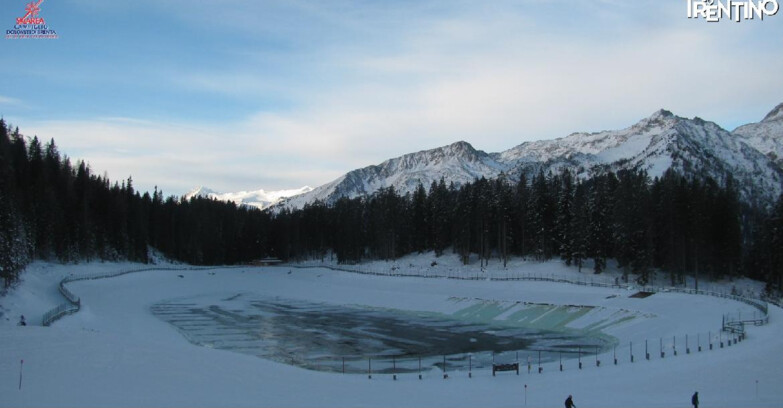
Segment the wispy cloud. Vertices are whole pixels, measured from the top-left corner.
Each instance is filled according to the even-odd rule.
[[[170,194],[180,195],[201,184],[226,191],[256,188],[278,189],[303,184],[307,180],[323,184],[341,173],[320,162],[314,166],[307,156],[310,151],[304,150],[303,155],[291,154],[291,150],[300,147],[295,143],[276,143],[273,136],[267,140],[259,137],[244,124],[228,127],[203,124],[166,123],[126,118],[95,118],[81,121],[26,121],[22,131],[28,135],[39,135],[46,138],[54,137],[61,151],[65,152],[74,160],[86,160],[95,173],[106,174],[116,182],[132,176],[138,189],[150,191],[156,186]]]
[[[347,171],[405,153],[465,140],[486,151],[500,151],[529,140],[561,137],[573,132],[625,127],[663,107],[685,116],[698,115],[727,126],[760,119],[783,96],[783,83],[774,80],[783,68],[783,55],[769,50],[779,48],[783,30],[777,23],[708,25],[686,19],[683,5],[657,1],[619,2],[612,0],[578,3],[555,0],[504,1],[480,3],[470,1],[320,2],[307,1],[228,3],[220,1],[143,2],[143,7],[182,25],[180,36],[199,41],[198,47],[172,47],[158,64],[142,64],[145,82],[119,96],[128,108],[166,99],[159,113],[134,115],[110,108],[87,111],[72,120],[51,121],[25,115],[22,131],[56,139],[65,153],[89,160],[95,170],[107,170],[112,178],[122,179],[132,174],[138,186],[158,186],[177,195],[201,184],[223,191],[288,188],[325,183]],[[114,86],[113,75],[127,87],[136,78],[123,71],[102,71],[81,70],[82,81],[97,75],[103,88]],[[64,70],[49,80],[63,83],[72,73]],[[138,119],[108,118],[106,113],[131,116]],[[0,104],[15,104],[14,98],[0,97]]]
[[[5,105],[21,107],[26,107],[27,105],[21,100],[16,98],[0,95],[0,105]]]

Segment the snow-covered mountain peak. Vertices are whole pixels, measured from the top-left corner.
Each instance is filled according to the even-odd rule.
[[[766,122],[779,121],[783,120],[783,103],[777,105],[774,109],[767,114],[762,121],[762,122]]]
[[[781,168],[783,168],[783,102],[768,113],[762,121],[757,123],[752,123],[741,126],[734,130],[732,134],[742,140],[743,142],[764,154]]]
[[[661,129],[672,126],[678,122],[685,119],[675,115],[670,111],[664,109],[660,109],[648,117],[641,120],[630,128],[628,129],[634,131],[654,129]]]
[[[578,158],[583,165],[588,161],[594,164],[598,162],[607,163],[637,155],[650,145],[655,137],[664,133],[671,129],[684,119],[677,116],[667,110],[661,109],[626,129],[615,131],[605,131],[589,133],[579,132],[571,134],[563,138],[530,142],[526,142],[504,152],[497,154],[498,159],[504,162],[545,162],[553,160],[572,159]]]
[[[185,200],[189,200],[195,197],[209,198],[210,195],[219,194],[215,191],[209,188],[203,186],[199,186],[199,187],[185,194],[184,197]]]
[[[671,111],[664,109],[660,109],[655,112],[649,117],[647,119],[651,121],[662,120],[664,120],[668,118],[672,118],[676,117]]]
[[[459,141],[443,147],[420,151],[415,153],[406,154],[402,156],[384,161],[378,167],[387,169],[394,168],[399,168],[400,166],[417,167],[436,165],[449,161],[459,160],[476,161],[487,154],[477,150],[467,142]]]
[[[458,141],[447,146],[441,149],[449,150],[448,151],[456,154],[471,155],[476,155],[477,151],[471,144],[465,141]],[[433,150],[439,150],[438,148]]]
[[[508,168],[485,152],[478,150],[464,140],[444,146],[408,154],[387,160],[377,165],[373,165],[351,171],[331,182],[318,187],[311,192],[284,200],[281,205],[291,208],[301,208],[306,204],[318,200],[330,203],[342,197],[351,198],[370,195],[382,188],[393,187],[399,194],[412,193],[420,184],[429,188],[433,182],[437,182],[442,178],[458,186],[480,177],[495,178]]]
[[[220,201],[234,202],[235,204],[264,209],[279,202],[284,199],[309,192],[313,190],[310,186],[305,186],[301,188],[294,189],[271,191],[266,191],[262,189],[253,191],[243,191],[232,193],[220,193],[205,187],[200,187],[188,193],[184,197],[185,201],[190,200],[196,197],[213,199]]]

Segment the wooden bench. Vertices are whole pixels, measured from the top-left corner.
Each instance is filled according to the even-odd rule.
[[[492,375],[495,376],[496,372],[509,371],[516,371],[516,374],[519,375],[519,364],[517,363],[513,363],[509,364],[493,364],[492,369]]]

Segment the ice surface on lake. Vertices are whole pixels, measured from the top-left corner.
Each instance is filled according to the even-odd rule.
[[[353,305],[339,305],[298,301],[249,293],[242,293],[221,297],[207,295],[161,302],[152,307],[152,313],[174,326],[193,344],[249,354],[276,361],[316,370],[340,372],[411,372],[436,368],[442,370],[467,369],[486,367],[494,362],[505,363],[520,361],[524,367],[529,362],[534,366],[541,362],[578,357],[581,350],[583,357],[610,346],[614,340],[597,331],[568,329],[566,324],[592,311],[590,307],[535,305],[507,302],[486,302],[474,301],[451,315],[431,312],[418,312]]]

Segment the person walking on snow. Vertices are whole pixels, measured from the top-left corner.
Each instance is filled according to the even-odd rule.
[[[698,392],[695,392],[692,397],[692,401],[691,401],[694,408],[698,408],[699,403]]]
[[[569,395],[567,399],[565,401],[565,408],[576,408],[576,406],[573,402],[572,399],[572,395]]]

